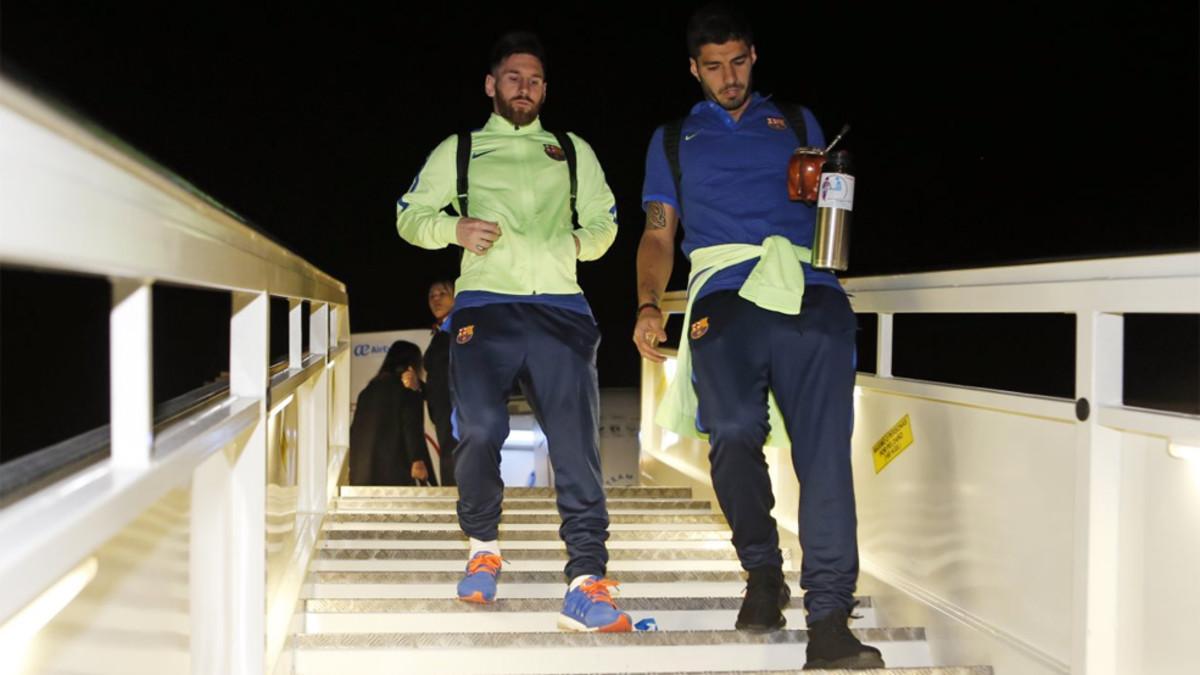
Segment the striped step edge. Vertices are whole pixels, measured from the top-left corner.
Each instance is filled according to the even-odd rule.
[[[462,571],[422,571],[400,572],[364,571],[340,571],[336,572],[314,572],[309,575],[309,583],[333,584],[342,583],[371,584],[434,584],[457,583],[462,577]],[[704,583],[743,582],[747,579],[745,573],[730,571],[625,571],[614,574],[612,578],[621,583]],[[501,571],[500,584],[528,584],[565,583],[564,573],[555,571]],[[785,571],[784,576],[789,583],[799,583],[799,572]]]
[[[456,541],[467,542],[468,536],[459,530],[333,530],[324,531],[321,539],[331,541]],[[614,530],[609,532],[609,541],[730,541],[731,533],[727,530],[650,530]],[[500,540],[504,542],[521,541],[557,541],[562,538],[557,530],[508,530],[501,532]]]
[[[808,630],[783,630],[765,634],[755,634],[732,630],[711,630],[707,631],[667,631],[620,633],[576,633],[558,632],[536,633],[364,633],[304,634],[297,636],[297,648],[313,650],[364,649],[395,648],[400,649],[455,648],[607,647],[703,646],[745,644],[802,644],[808,642]],[[896,642],[924,642],[925,630],[919,627],[852,629],[852,633],[864,643]]]
[[[467,563],[467,551],[460,549],[323,548],[315,551],[314,560],[360,561],[388,561],[411,560],[436,561],[456,560]],[[738,560],[737,553],[731,550],[641,548],[637,549],[619,548],[609,548],[609,560],[620,561],[663,561]],[[569,559],[565,548],[523,549],[504,546],[502,550],[502,558],[509,561],[556,561]]]
[[[387,486],[342,486],[339,493],[340,497],[390,497],[413,498],[457,497],[458,493],[457,487],[409,487]],[[693,491],[689,488],[625,486],[627,487],[605,487],[605,494],[610,498],[657,498],[690,499]],[[555,498],[554,488],[543,487],[539,488],[504,488],[504,497],[523,498]]]
[[[317,614],[340,613],[453,613],[560,612],[563,602],[556,598],[532,599],[515,599],[501,598],[488,605],[464,603],[455,599],[310,599],[306,601],[305,612]],[[740,608],[742,600],[734,597],[694,598],[669,598],[618,598],[619,607],[625,611],[689,611],[736,610]],[[868,596],[856,597],[860,609],[872,608],[872,599]],[[803,597],[793,597],[786,609],[803,609]]]
[[[644,673],[629,673],[625,675],[815,675],[974,675],[995,675],[991,666],[940,666],[942,667],[897,668],[858,670],[828,669],[808,670],[708,671],[677,671],[668,673],[661,671],[648,671]]]
[[[328,515],[327,522],[352,522],[403,523],[420,524],[424,523],[455,524],[459,522],[456,513],[370,513],[336,512]],[[712,524],[727,525],[724,515],[698,512],[697,514],[610,514],[609,518],[610,524],[642,524],[659,525],[682,524]],[[516,514],[508,513],[502,515],[500,524],[561,524],[561,518],[556,514]]]
[[[419,510],[453,510],[457,502],[453,499],[410,499],[342,497],[337,499],[336,508],[345,510],[358,509],[414,511]],[[607,503],[608,510],[643,510],[647,511],[666,510],[687,510],[708,511],[712,509],[710,501],[694,500],[643,500],[609,499]],[[556,509],[556,503],[550,499],[504,499],[503,506],[504,511],[522,511]]]

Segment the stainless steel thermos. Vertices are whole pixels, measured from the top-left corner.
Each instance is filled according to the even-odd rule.
[[[851,172],[850,154],[845,150],[839,150],[830,154],[821,171],[817,201],[816,223],[814,237],[812,266],[820,270],[844,271],[848,268],[851,216],[853,205],[855,179]]]

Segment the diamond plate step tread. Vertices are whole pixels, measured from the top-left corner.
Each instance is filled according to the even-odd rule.
[[[386,549],[364,548],[338,548],[334,549],[319,549],[315,551],[314,560],[354,560],[358,561],[379,560],[458,560],[466,564],[468,551],[457,549]],[[711,560],[738,560],[737,553],[731,550],[681,549],[665,549],[653,548],[643,549],[609,548],[609,560],[654,561]],[[566,549],[518,549],[520,548],[502,547],[502,557],[507,561],[548,560],[568,560]]]
[[[784,630],[766,634],[754,634],[733,630],[719,631],[672,631],[617,633],[510,633],[498,634],[476,633],[379,633],[307,634],[297,635],[297,649],[319,650],[334,649],[423,648],[484,648],[681,646],[748,644],[801,644],[807,642],[808,632],[804,630]],[[851,629],[858,639],[867,643],[925,641],[925,629],[917,627]]]
[[[327,517],[327,522],[409,523],[414,524],[430,523],[457,524],[459,519],[455,513],[374,513],[334,512]],[[707,513],[695,514],[610,514],[609,518],[610,524],[648,524],[659,525],[682,524],[712,524],[727,525],[723,515]],[[561,518],[556,514],[534,514],[506,513],[501,516],[500,524],[561,524]]]
[[[462,571],[434,571],[392,572],[358,571],[314,572],[309,575],[309,582],[327,584],[347,583],[396,584],[422,584],[457,583],[462,577]],[[613,576],[618,581],[624,583],[702,583],[743,582],[747,579],[744,573],[731,571],[625,571]],[[556,571],[503,571],[500,578],[500,584],[538,583],[565,583],[564,574]],[[799,583],[799,572],[783,572],[789,582]]]
[[[367,599],[311,599],[306,602],[305,611],[312,613],[457,613],[470,612],[493,613],[518,612],[560,612],[563,602],[556,598],[526,599],[501,598],[488,605],[464,603],[456,599],[403,599],[389,600]],[[622,610],[631,612],[650,611],[685,611],[736,610],[740,608],[742,599],[733,597],[704,597],[700,598],[617,598],[618,604]],[[869,596],[856,597],[859,609],[872,608],[872,601]],[[803,609],[803,597],[792,597],[787,609]]]
[[[388,497],[411,498],[455,498],[459,495],[456,487],[407,487],[385,486],[341,486],[340,497]],[[644,498],[691,499],[692,493],[691,488],[623,486],[605,488],[605,493],[610,498]],[[541,488],[504,488],[504,496],[515,498],[554,498],[556,493],[553,488],[543,487]]]
[[[344,498],[343,498],[336,500],[335,508],[344,510],[359,509],[409,511],[432,510],[453,510],[456,504],[455,500],[445,499]],[[699,500],[667,500],[663,499],[643,500],[609,499],[607,503],[608,510],[643,510],[647,511],[668,510],[686,510],[707,511],[711,510],[711,502]],[[548,499],[504,499],[503,506],[504,511],[522,511],[556,509],[555,501]]]
[[[333,530],[325,530],[321,538],[325,540],[432,541],[467,541],[467,535],[459,530]],[[731,533],[727,530],[692,530],[688,531],[636,530],[615,530],[609,532],[609,541],[730,541]],[[558,541],[562,538],[557,530],[511,530],[502,532],[500,538],[502,542],[521,541],[536,541],[551,540]]]

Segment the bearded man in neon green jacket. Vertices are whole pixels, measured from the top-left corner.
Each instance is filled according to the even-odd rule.
[[[568,560],[565,570],[568,587],[558,624],[563,629],[612,632],[632,630],[630,617],[617,609],[608,590],[616,583],[606,578],[608,517],[598,450],[598,386],[594,359],[600,336],[589,306],[576,280],[576,260],[597,260],[616,238],[615,202],[593,150],[578,135],[546,132],[538,118],[546,93],[543,49],[535,35],[515,32],[502,37],[494,49],[484,89],[493,102],[493,112],[482,129],[449,137],[435,148],[409,190],[397,203],[397,226],[402,239],[430,250],[457,244],[464,249],[453,312],[442,327],[452,336],[450,367],[454,425],[459,442],[455,454],[459,521],[471,544],[467,572],[458,586],[458,597],[466,602],[493,603],[502,561],[497,539],[504,488],[499,468],[500,450],[508,434],[507,395],[520,386],[531,404],[547,437]],[[459,215],[441,212],[451,204]]]

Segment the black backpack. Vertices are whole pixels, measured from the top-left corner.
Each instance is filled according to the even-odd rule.
[[[458,136],[457,161],[457,206],[458,214],[462,217],[469,217],[468,212],[469,163],[471,158],[472,140],[472,132],[460,132]],[[576,230],[580,227],[576,205],[577,199],[577,161],[574,143],[566,132],[552,132],[564,153],[569,173],[570,195],[570,203],[572,218],[572,225]]]
[[[662,142],[664,151],[670,167],[676,191],[676,199],[681,211],[683,202],[681,188],[682,174],[679,154],[683,123],[686,118],[679,118],[664,125],[664,130]],[[780,110],[798,139],[800,147],[808,145],[807,128],[803,113],[804,107],[798,104],[775,103],[776,107]]]

